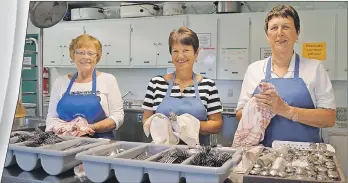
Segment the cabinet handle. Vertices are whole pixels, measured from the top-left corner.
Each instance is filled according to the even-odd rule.
[[[172,63],[172,61],[168,61],[168,63]]]
[[[224,69],[224,71],[228,71],[228,69]]]
[[[161,43],[157,43],[157,45],[163,45]]]
[[[121,61],[116,61],[116,63],[121,63]]]
[[[347,67],[346,69],[343,71],[347,71]]]
[[[210,69],[209,67],[208,71],[212,71],[211,67]]]
[[[149,63],[149,61],[144,61],[144,63]]]
[[[158,43],[154,43],[152,44],[156,46],[157,44]]]
[[[232,72],[232,74],[238,74],[238,72]]]
[[[200,74],[207,74],[204,72],[200,72]]]
[[[107,45],[106,44],[102,45],[106,47]]]
[[[51,63],[55,63],[55,61],[51,61]]]

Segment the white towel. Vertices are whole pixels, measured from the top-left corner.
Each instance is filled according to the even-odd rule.
[[[155,144],[179,144],[180,139],[188,145],[195,145],[199,144],[199,139],[200,121],[192,115],[188,114],[176,115],[173,113],[171,113],[169,118],[163,114],[157,113],[149,118],[145,123],[143,127],[144,128],[144,132],[147,137],[151,134],[152,139]]]
[[[179,138],[174,135],[172,127],[171,122],[168,117],[162,114],[158,113],[157,113],[153,115],[145,122],[145,123],[143,127],[145,135],[149,137],[150,133],[152,138],[155,144],[170,144],[174,145],[179,143]]]
[[[198,119],[191,115],[186,113],[178,116],[173,113],[170,113],[171,117],[170,118],[172,122],[172,126],[174,131],[174,134],[178,137],[188,145],[199,145],[199,136],[200,126],[200,122]]]

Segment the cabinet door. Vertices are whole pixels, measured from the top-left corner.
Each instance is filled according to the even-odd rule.
[[[156,31],[154,31],[155,35],[154,38],[155,36],[154,42],[156,46],[157,56],[157,65],[160,66],[173,66],[170,52],[169,51],[169,47],[168,43],[170,34],[173,30],[177,30],[182,26],[186,25],[187,20],[187,16],[176,16],[174,17],[158,17],[154,19],[156,27],[155,26]]]
[[[249,29],[250,21],[249,17],[242,14],[230,14],[226,15],[222,15],[219,19],[218,23],[219,31],[219,41],[220,45],[219,49],[219,59],[220,63],[218,65],[219,70],[218,75],[218,79],[235,80],[243,80],[246,70],[249,64]]]
[[[300,51],[297,53],[301,53],[301,56],[304,57],[317,59],[322,61],[329,75],[330,79],[334,79],[335,73],[336,55],[335,50],[336,52],[336,14],[329,11],[300,11],[299,14],[301,22],[301,29],[299,38],[299,42],[296,45]],[[322,46],[324,47],[317,47]]]
[[[63,36],[62,31],[62,30],[58,28],[60,27],[59,24],[49,28],[45,28],[43,34],[43,51],[42,49],[43,55],[43,66],[46,67],[53,67],[61,65],[62,61],[62,49],[61,37]]]
[[[267,13],[263,12],[259,13],[254,13],[250,16],[251,20],[250,31],[251,42],[250,49],[250,63],[252,63],[263,59],[266,57],[271,56],[271,51],[269,43],[268,43],[266,34],[264,28],[265,16],[266,18]]]
[[[128,23],[117,21],[112,21],[106,20],[108,21],[102,21],[86,23],[86,32],[98,38],[102,45],[102,51],[103,49],[102,58],[98,64],[98,65],[103,66],[107,66],[108,68],[123,65],[130,65],[130,32],[131,30],[130,23]]]
[[[131,35],[131,65],[134,66],[151,66],[155,67],[156,65],[157,52],[156,47],[156,34],[161,31],[156,29],[157,25],[156,20],[152,17],[150,18],[144,18],[132,20],[131,21],[132,30]]]
[[[216,79],[216,72],[217,40],[217,16],[211,15],[192,15],[188,17],[188,27],[194,31],[197,35],[200,43],[199,48],[199,53],[197,61],[194,65],[193,71],[204,76],[212,79]]]
[[[347,41],[347,21],[348,23],[347,16],[347,9],[343,9],[338,12],[337,20],[337,42],[338,40],[337,46],[338,44],[337,51],[337,74],[336,79],[339,80],[347,80],[347,64],[348,60],[347,55],[347,46],[348,48]]]
[[[82,22],[69,22],[67,23],[63,23],[59,24],[59,29],[62,33],[62,35],[59,40],[61,41],[62,59],[61,65],[64,66],[72,66],[73,62],[70,56],[70,53],[69,48],[72,41],[72,40],[76,38],[82,34],[84,34],[84,26]]]
[[[347,137],[346,133],[347,133],[345,130],[344,134],[340,133],[340,134],[333,132],[329,132],[329,144],[331,144],[335,149],[336,155],[339,163],[346,178],[348,175],[348,163],[347,165],[348,160],[347,155],[348,151],[347,146]]]

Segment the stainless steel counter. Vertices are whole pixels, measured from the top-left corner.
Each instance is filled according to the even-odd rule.
[[[46,125],[45,123],[45,119],[41,118],[29,117],[25,117],[27,118],[14,118],[12,127],[12,131],[24,130],[30,128],[34,128],[38,126],[40,127],[40,126],[44,127]]]

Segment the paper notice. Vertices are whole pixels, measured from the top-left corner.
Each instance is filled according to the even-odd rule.
[[[211,34],[209,33],[198,33],[197,36],[199,40],[199,47],[202,48],[207,48],[211,47]]]
[[[313,59],[324,61],[326,60],[326,43],[324,42],[318,42],[314,43],[303,43],[302,48],[302,54],[304,58]]]
[[[262,60],[271,56],[272,55],[272,51],[271,48],[266,48],[268,47],[264,48],[260,48],[260,60]]]
[[[222,59],[230,64],[247,63],[248,63],[248,49],[244,48],[222,48]]]

